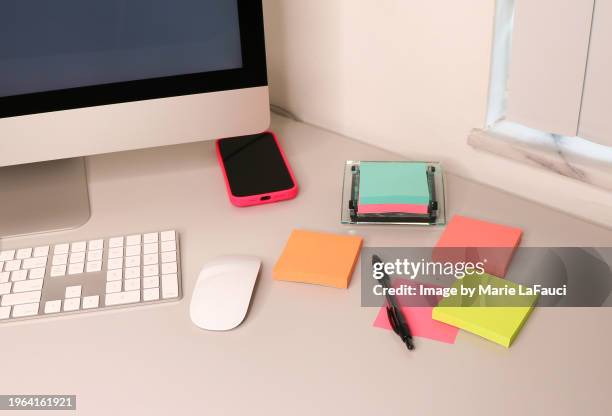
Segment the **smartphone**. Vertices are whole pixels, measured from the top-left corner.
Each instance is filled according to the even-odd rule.
[[[269,131],[259,134],[218,140],[216,144],[217,155],[224,177],[229,198],[232,204],[243,207],[271,203],[294,198],[298,195],[298,186],[292,171],[274,133]]]

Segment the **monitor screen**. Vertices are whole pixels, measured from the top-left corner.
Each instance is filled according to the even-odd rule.
[[[0,4],[0,97],[5,97],[83,87],[235,69],[243,67],[238,0],[106,0],[102,1],[62,0],[45,1],[35,0],[2,0]]]

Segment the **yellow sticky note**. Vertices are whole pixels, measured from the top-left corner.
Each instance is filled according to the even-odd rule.
[[[279,280],[316,284],[340,288],[347,288],[351,279],[353,272],[363,241],[361,237],[307,231],[303,230],[294,230],[291,235],[281,256],[273,269],[273,278]]]
[[[508,348],[513,342],[532,311],[537,300],[537,295],[526,294],[525,288],[515,283],[486,274],[480,275],[473,274],[456,281],[452,288],[457,288],[458,294],[442,299],[431,315],[434,319],[471,332]],[[461,288],[475,289],[474,296],[465,295],[466,290]],[[503,294],[507,291],[513,292],[515,294]]]

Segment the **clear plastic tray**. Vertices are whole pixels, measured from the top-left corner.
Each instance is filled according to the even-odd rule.
[[[419,216],[398,213],[392,214],[377,214],[359,215],[355,208],[359,195],[359,168],[361,161],[347,161],[345,166],[342,196],[341,221],[344,224],[371,224],[388,225],[392,224],[401,225],[419,225],[423,226],[442,225],[446,225],[446,206],[444,176],[444,172],[439,162],[424,162],[408,161],[400,163],[425,163],[434,169],[433,178],[433,189],[437,204],[437,208],[433,217],[428,219],[423,216]],[[386,163],[382,161],[377,163]],[[351,201],[355,201],[354,205]]]

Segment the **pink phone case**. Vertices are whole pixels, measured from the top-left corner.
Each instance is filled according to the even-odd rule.
[[[243,207],[267,204],[295,198],[298,194],[298,185],[292,170],[276,136],[272,131],[267,131],[263,133],[271,134],[274,139],[283,159],[285,165],[289,173],[294,185],[292,188],[280,191],[242,197],[238,197],[232,194],[231,189],[219,147],[219,140],[217,140],[216,147],[217,158],[223,174],[228,196],[232,204],[238,207]]]

